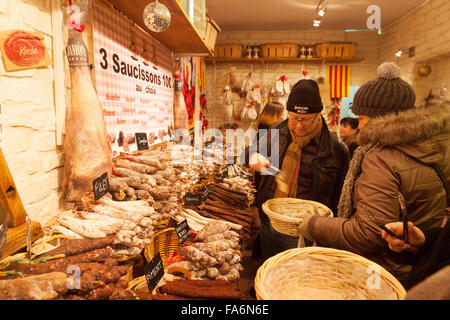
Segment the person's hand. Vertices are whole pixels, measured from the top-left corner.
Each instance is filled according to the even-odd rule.
[[[271,164],[265,157],[258,153],[254,153],[250,156],[249,163],[250,168],[257,172],[263,173],[266,167],[270,166]]]
[[[415,252],[421,247],[425,244],[425,236],[422,231],[418,228],[414,226],[413,222],[408,222],[408,229],[409,243],[391,236],[386,232],[382,231],[381,235],[384,240],[387,241],[390,249],[395,252]],[[387,223],[385,226],[395,234],[399,236],[403,236],[403,223],[401,222]]]
[[[302,217],[302,220],[298,226],[300,234],[307,239],[311,241],[314,241],[314,239],[310,233],[308,228],[309,226],[309,220],[315,215],[311,213],[303,213],[301,219]]]

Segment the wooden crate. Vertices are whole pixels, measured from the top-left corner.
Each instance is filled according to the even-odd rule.
[[[218,33],[222,30],[218,26],[213,19],[207,16],[206,19],[206,27],[205,42],[208,47],[211,51],[214,51],[216,41]]]
[[[291,43],[279,43],[277,44],[265,44],[261,45],[261,49],[260,53],[262,58],[297,58],[298,56],[299,49],[299,45]]]
[[[8,167],[6,160],[1,149],[0,150],[0,173],[1,171],[0,180],[0,222],[3,222],[7,217],[9,221],[9,226],[16,227],[25,223],[26,219],[26,212],[21,201],[20,197],[11,174]]]
[[[324,58],[328,57],[328,49],[329,43],[325,42],[323,43],[321,43],[315,44],[316,57],[320,58]]]
[[[6,240],[4,246],[1,251],[0,260],[21,250],[27,246],[27,228],[26,224],[24,224],[14,227],[10,227],[7,232]],[[34,221],[30,221],[30,227],[31,241],[32,243],[38,239],[43,237],[44,233],[40,224],[40,223]]]
[[[324,43],[319,43],[315,45],[316,55],[319,58],[349,58],[353,57],[356,50],[357,44],[352,42],[322,42]]]
[[[353,43],[349,42],[351,43],[344,43],[343,50],[343,52],[342,57],[346,58],[350,58],[354,57],[354,55],[356,51],[358,45],[357,43]]]
[[[242,44],[219,44],[215,46],[214,51],[214,55],[215,57],[226,58],[242,58],[243,46]]]
[[[325,42],[323,43],[319,43],[315,45],[316,57],[321,58],[334,58],[335,56],[335,52],[336,44],[334,43],[329,42]]]
[[[334,46],[334,57],[337,58],[342,58],[343,54],[343,52],[344,44],[342,43],[335,43]]]

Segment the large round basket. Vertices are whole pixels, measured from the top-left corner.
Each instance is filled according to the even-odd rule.
[[[406,294],[405,290],[398,280],[381,266],[360,256],[347,251],[318,247],[306,247],[287,250],[266,260],[262,266],[258,269],[255,280],[256,297],[260,300],[403,300]]]
[[[262,206],[264,213],[268,216],[273,227],[279,232],[293,236],[300,236],[299,230],[299,226],[303,221],[303,214],[308,213],[319,214],[317,215],[332,217],[333,213],[329,208],[322,204],[314,201],[305,200],[293,198],[275,198],[266,201]]]

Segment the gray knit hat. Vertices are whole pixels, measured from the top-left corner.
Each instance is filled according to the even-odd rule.
[[[359,88],[355,95],[352,107],[352,112],[357,115],[365,115],[371,117],[383,116],[394,112],[403,111],[413,108],[415,103],[415,93],[412,87],[405,81],[399,78],[400,72],[400,68],[394,63],[386,62],[379,66],[377,70],[378,79],[368,82]]]

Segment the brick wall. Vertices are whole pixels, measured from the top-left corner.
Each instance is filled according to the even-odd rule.
[[[379,52],[380,62],[389,61],[397,62],[401,68],[401,77],[408,82],[415,88],[417,96],[417,103],[422,103],[428,92],[431,89],[440,87],[445,82],[450,85],[449,55],[450,51],[450,1],[446,0],[431,0],[407,15],[403,17],[384,30],[380,40],[380,45]],[[432,74],[425,78],[421,78],[416,74],[417,68],[424,63],[430,63],[433,69]],[[394,55],[397,50],[402,48],[406,50],[402,57],[398,58]],[[408,55],[408,49],[415,46],[415,56],[411,58]]]
[[[43,68],[11,72],[5,71],[2,58],[0,61],[0,97],[2,128],[2,138],[1,147],[6,159],[25,209],[32,220],[44,223],[59,211],[60,199],[60,189],[63,159],[63,149],[56,146],[55,131],[55,113],[53,85],[53,70],[51,66]],[[0,30],[17,29],[42,32],[49,55],[52,57],[52,38],[50,1],[42,0],[0,0]]]
[[[266,31],[242,32],[234,31],[219,33],[217,43],[240,43],[244,45],[250,45],[281,42],[311,45],[325,41],[351,41],[359,44],[355,56],[365,58],[362,63],[351,64],[351,85],[360,85],[376,77],[376,69],[378,62],[378,53],[377,49],[379,38],[377,32],[347,32],[340,30],[293,30],[289,31],[278,31],[274,32]],[[235,73],[238,83],[241,84],[248,72],[253,71],[253,78],[256,83],[272,85],[281,75],[285,74],[291,87],[295,82],[304,77],[300,74],[302,69],[306,69],[313,80],[321,76],[326,78],[327,64],[323,65],[316,63],[307,63],[303,64],[299,63],[263,63],[255,61],[251,63],[239,63],[234,64],[226,63],[207,63],[206,68],[206,80],[209,110],[207,117],[210,123],[210,128],[216,128],[225,123],[225,111],[223,105],[222,91],[224,87],[224,77],[231,64],[237,68]],[[234,105],[237,110],[245,103],[245,99],[240,99],[237,95],[233,94]],[[241,121],[239,126],[245,129],[249,127],[249,123]]]

